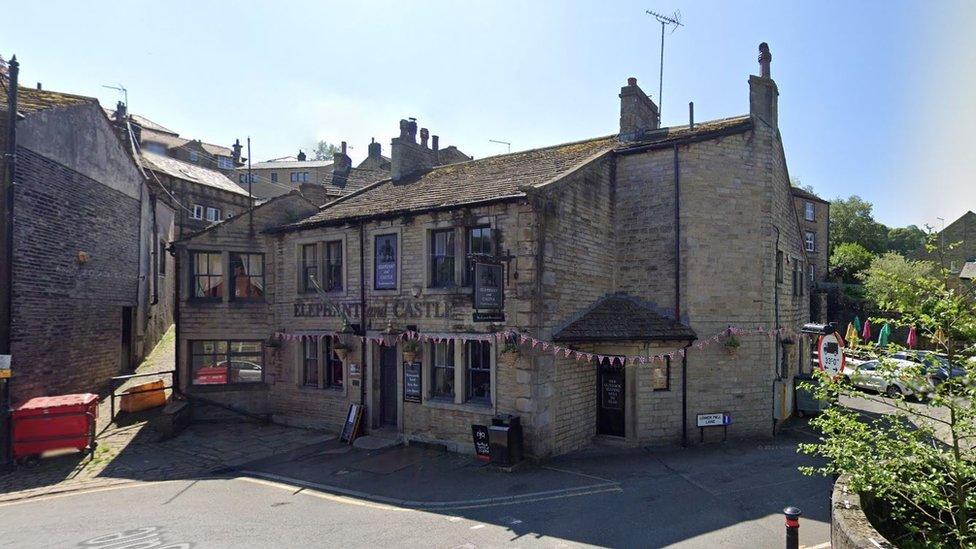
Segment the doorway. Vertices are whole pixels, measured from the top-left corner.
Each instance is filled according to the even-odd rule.
[[[390,426],[397,427],[397,347],[381,346],[380,352],[380,427]]]
[[[132,307],[122,307],[121,346],[121,371],[127,372],[133,370],[132,357]]]
[[[625,427],[625,401],[626,397],[625,384],[625,369],[623,365],[612,365],[612,358],[605,358],[601,363],[598,370],[597,397],[597,434],[621,437],[626,436]]]

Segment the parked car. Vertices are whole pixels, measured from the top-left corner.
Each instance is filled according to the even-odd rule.
[[[253,362],[238,360],[228,361],[222,361],[215,365],[198,369],[194,377],[193,383],[197,385],[209,385],[213,384],[220,385],[229,383],[262,382],[262,365]]]
[[[879,360],[871,360],[855,365],[847,364],[842,372],[846,380],[854,387],[876,391],[894,397],[898,395],[911,396],[919,396],[925,388],[926,382],[913,379],[910,370],[917,368],[917,363],[901,359],[889,359],[888,363],[893,365],[892,370],[885,370]]]
[[[935,385],[939,384],[950,378],[960,377],[965,375],[966,371],[963,367],[951,364],[946,356],[932,351],[912,350],[907,351],[901,351],[892,355],[893,359],[906,360],[918,364],[923,364],[928,370],[930,378]]]

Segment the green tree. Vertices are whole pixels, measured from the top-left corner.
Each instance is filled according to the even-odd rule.
[[[926,242],[926,232],[915,225],[911,225],[901,228],[892,228],[888,230],[887,240],[888,244],[888,250],[896,252],[905,255],[921,247]]]
[[[832,248],[840,243],[853,242],[860,244],[869,251],[879,253],[886,251],[888,230],[886,226],[874,220],[872,212],[872,204],[855,195],[845,199],[837,198],[830,205],[830,242]]]
[[[929,377],[945,362],[959,364],[976,350],[976,309],[971,288],[961,292],[950,287],[943,251],[939,252],[940,266],[906,261],[892,253],[876,260],[865,277],[868,297],[878,304],[885,317],[873,320],[915,327],[943,357],[925,355],[920,364],[895,363],[887,357],[902,349],[893,344],[883,349],[867,343],[860,350],[881,362],[874,375],[915,389],[928,406],[911,403],[897,391],[891,398],[858,392],[857,397],[874,402],[883,413],[869,413],[846,404],[853,393],[843,374],[834,378],[818,371],[817,396],[836,402],[810,423],[821,432],[820,443],[801,445],[799,451],[826,459],[824,466],[800,468],[806,474],[847,475],[848,487],[884,505],[868,505],[868,509],[880,510],[879,527],[899,547],[973,547],[976,543],[976,412],[976,368],[936,384]]]
[[[835,246],[829,260],[831,273],[838,281],[851,284],[859,282],[857,275],[870,267],[875,257],[871,252],[859,243],[845,242]]]
[[[320,140],[313,148],[312,152],[313,160],[332,160],[334,155],[338,150],[336,146],[324,140]]]

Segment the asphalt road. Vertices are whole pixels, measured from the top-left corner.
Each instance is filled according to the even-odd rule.
[[[552,463],[597,484],[614,483],[614,489],[569,492],[505,503],[487,503],[425,510],[411,509],[253,478],[220,478],[142,484],[106,490],[46,497],[0,506],[0,547],[71,547],[129,549],[208,547],[498,547],[507,545],[553,547],[586,546],[635,547],[779,547],[783,545],[783,507],[791,503],[804,509],[800,541],[806,547],[827,547],[829,479],[802,477],[796,471],[795,436],[771,441],[665,452],[591,453]],[[404,483],[404,496],[410,496],[409,482]],[[517,476],[510,491],[520,490]]]

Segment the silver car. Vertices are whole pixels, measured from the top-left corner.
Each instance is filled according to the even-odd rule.
[[[890,370],[883,368],[879,360],[871,360],[855,365],[848,364],[843,370],[843,374],[848,382],[855,387],[872,390],[893,397],[900,395],[907,396],[919,396],[926,388],[927,382],[922,375],[922,379],[911,371],[918,368],[917,364],[908,360],[896,359],[888,359],[888,363],[893,366]]]

